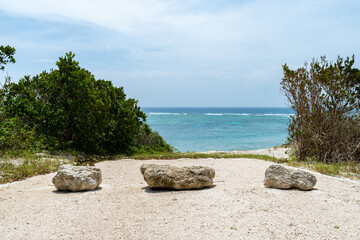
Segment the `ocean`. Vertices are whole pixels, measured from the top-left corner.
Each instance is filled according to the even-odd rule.
[[[181,152],[194,151],[209,151],[214,150],[221,151],[262,149],[280,145],[286,142],[288,135],[287,129],[290,117],[294,112],[288,108],[192,108],[146,107],[141,109],[147,114],[147,122],[153,130],[158,132],[167,142]]]

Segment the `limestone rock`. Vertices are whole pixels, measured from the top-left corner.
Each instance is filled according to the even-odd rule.
[[[198,189],[211,186],[213,184],[213,180],[212,180],[215,176],[215,171],[211,168],[199,166],[186,167],[180,168],[168,165],[145,164],[141,166],[140,170],[143,175],[144,179],[151,188],[155,188],[174,189],[178,190],[191,189]]]
[[[102,181],[102,176],[101,171],[99,168],[88,166],[73,166],[69,164],[60,166],[58,171],[56,175],[52,181],[56,188],[61,191],[74,191],[74,192],[78,191],[91,190],[95,189],[99,186]]]
[[[268,187],[278,188],[283,189],[297,188],[303,190],[311,190],[315,185],[317,181],[316,177],[312,174],[308,172],[301,170],[295,170],[284,167],[280,165],[272,165],[266,170],[265,174],[264,185]]]

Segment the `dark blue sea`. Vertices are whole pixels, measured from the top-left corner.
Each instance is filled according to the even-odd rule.
[[[147,122],[153,130],[157,131],[165,140],[179,151],[183,152],[190,151],[205,151],[216,150],[220,151],[241,150],[250,150],[266,148],[280,145],[286,142],[288,135],[287,129],[290,117],[293,113],[292,109],[284,108],[158,108],[149,107],[141,109],[147,114]]]

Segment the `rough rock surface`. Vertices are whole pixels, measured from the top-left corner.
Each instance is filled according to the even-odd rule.
[[[76,192],[77,191],[92,190],[97,188],[101,184],[102,180],[102,176],[101,171],[99,168],[88,166],[73,166],[68,164],[60,166],[58,171],[56,175],[52,181],[55,186],[58,190],[65,191],[72,191]]]
[[[198,189],[211,186],[213,183],[213,179],[215,176],[215,171],[211,168],[199,166],[186,167],[180,168],[168,165],[143,164],[140,168],[140,170],[143,175],[144,179],[151,188],[160,188],[181,190],[188,189]]]
[[[272,165],[266,170],[265,174],[264,185],[268,187],[278,188],[283,189],[297,188],[303,190],[311,190],[315,185],[317,181],[316,177],[312,174],[308,172],[301,170],[295,170],[284,167],[280,165]]]

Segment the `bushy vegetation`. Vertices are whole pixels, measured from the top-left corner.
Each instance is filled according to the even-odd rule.
[[[292,71],[287,64],[283,65],[284,76],[281,83],[283,93],[287,98],[291,107],[295,113],[291,118],[289,126],[289,139],[295,146],[295,153],[299,161],[310,161],[314,160],[326,163],[349,162],[360,162],[360,119],[359,115],[360,103],[360,70],[353,67],[354,63],[354,56],[345,60],[339,56],[335,63],[327,61],[324,56],[320,60],[313,60],[309,67],[305,62],[305,66]]]
[[[145,123],[140,126],[140,130],[135,137],[135,144],[133,150],[134,153],[149,153],[168,152],[173,152],[175,149],[167,143],[166,142],[157,132],[152,131],[150,127]]]
[[[161,136],[151,130],[145,122],[146,116],[137,105],[137,101],[131,98],[127,98],[122,87],[116,87],[109,81],[95,79],[91,72],[80,67],[78,62],[74,60],[75,55],[69,52],[56,63],[58,69],[52,69],[48,72],[44,71],[35,77],[26,76],[14,84],[8,77],[0,90],[0,150],[12,149],[17,150],[25,149],[74,150],[90,154],[110,154],[127,153],[139,150],[156,151],[172,151],[172,147],[165,142]]]

